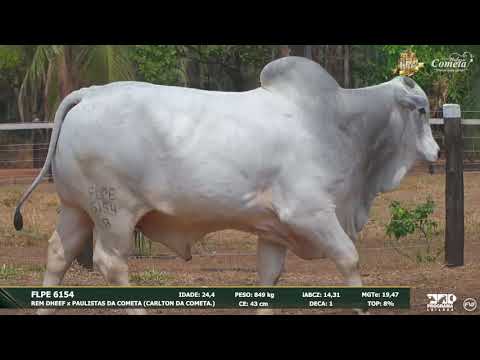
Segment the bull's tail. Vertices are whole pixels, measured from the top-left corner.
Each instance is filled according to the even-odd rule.
[[[55,115],[54,124],[46,160],[39,174],[29,188],[24,193],[19,201],[15,210],[14,219],[14,226],[17,231],[21,230],[23,227],[23,218],[21,214],[21,208],[23,204],[41,181],[42,179],[47,173],[55,153],[56,147],[63,122],[68,112],[82,100],[83,96],[83,91],[79,90],[71,93],[62,101]]]

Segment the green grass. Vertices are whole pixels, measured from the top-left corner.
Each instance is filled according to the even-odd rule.
[[[152,242],[147,238],[138,230],[135,230],[134,237],[134,254],[137,256],[151,256],[152,252]]]
[[[24,274],[24,272],[23,268],[17,267],[16,267],[9,265],[4,264],[0,266],[0,280],[12,280],[16,279],[20,277]]]
[[[22,230],[21,233],[25,239],[25,245],[28,246],[35,246],[36,244],[43,243],[47,242],[49,237],[46,233],[42,233],[40,229],[37,227],[32,227]]]
[[[26,203],[23,209],[24,229],[21,231],[16,231],[13,226],[13,215],[16,204],[25,189],[25,185],[17,185],[13,186],[0,186],[0,246],[36,246],[46,244],[55,227],[58,216],[56,211],[59,200],[55,193],[38,191],[32,194],[32,196]]]
[[[25,266],[22,268],[26,271],[36,273],[41,273],[43,274],[46,270],[46,266],[42,264],[30,264]]]
[[[17,188],[13,189],[8,189],[8,188],[2,191],[2,199],[0,200],[0,204],[6,207],[12,208],[15,207],[22,194],[22,192],[18,189]]]
[[[172,280],[173,276],[165,272],[160,272],[155,269],[151,269],[146,271],[138,273],[134,273],[130,274],[130,281],[137,284],[146,284],[151,283],[154,285],[163,285]]]

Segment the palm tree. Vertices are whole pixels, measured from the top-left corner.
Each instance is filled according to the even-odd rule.
[[[40,105],[44,119],[51,120],[55,109],[63,98],[74,90],[94,84],[103,84],[115,81],[134,79],[134,68],[129,56],[130,46],[100,45],[37,45],[30,48],[31,60],[19,92],[18,103],[21,121],[25,121],[27,113],[37,111]]]

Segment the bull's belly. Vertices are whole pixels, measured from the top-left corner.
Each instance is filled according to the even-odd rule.
[[[90,215],[94,224],[101,223],[101,219],[97,219],[96,210],[99,206],[99,196],[103,199],[102,188],[107,190],[108,205],[115,205],[116,211],[124,216],[126,221],[135,219],[137,226],[150,240],[162,243],[187,261],[191,258],[191,248],[194,243],[210,233],[223,230],[232,229],[255,234],[264,239],[283,245],[303,259],[324,258],[324,252],[318,239],[307,239],[295,233],[288,224],[281,221],[277,213],[277,208],[272,205],[273,199],[271,190],[255,191],[249,188],[241,189],[240,194],[218,194],[213,191],[207,194],[197,194],[191,191],[174,191],[168,187],[159,192],[153,185],[146,187],[143,183],[135,187],[128,184],[123,176],[111,171],[90,171],[72,158],[65,155],[58,157],[54,166],[55,180],[62,203],[81,208]],[[211,197],[211,193],[218,195]]]
[[[154,210],[149,212],[138,221],[137,227],[146,237],[155,242],[159,242],[166,246],[186,261],[191,258],[191,248],[195,242],[199,241],[208,234],[219,231],[230,229],[242,231],[258,235],[269,232],[275,233],[275,229],[281,229],[282,226],[274,218],[263,215],[258,217],[237,214],[228,216],[224,213],[222,217],[207,216],[203,214],[191,212],[187,214],[178,214],[172,215],[158,210]],[[277,234],[272,237],[273,241],[286,243],[289,240],[284,236]],[[277,230],[280,234],[281,230]]]
[[[266,215],[261,211],[256,216],[247,216],[231,217],[227,220],[211,219],[203,219],[199,220],[194,217],[173,216],[157,211],[151,211],[140,220],[136,227],[150,240],[161,243],[173,251],[183,259],[187,261],[191,259],[191,246],[209,233],[231,229],[250,233],[272,242],[285,246],[296,255],[304,259],[324,258],[324,251],[317,243],[299,236],[292,231],[288,225],[282,223],[277,217]]]
[[[150,240],[161,243],[173,251],[184,260],[191,260],[191,246],[209,233],[231,229],[251,233],[264,239],[284,246],[302,259],[316,259],[324,257],[324,252],[319,241],[315,239],[307,239],[295,233],[288,224],[283,223],[274,209],[266,203],[264,198],[252,205],[251,201],[228,204],[211,202],[205,203],[199,203],[193,200],[186,202],[173,201],[145,202],[144,197],[134,193],[123,191],[116,191],[114,203],[118,211],[132,219],[141,216],[137,222],[137,227]],[[104,184],[89,178],[78,176],[75,181],[67,181],[63,178],[56,178],[57,188],[63,203],[82,208],[91,216],[94,223],[98,223],[92,207],[92,193],[84,190],[91,188],[94,183]],[[111,185],[110,189],[116,190],[121,188]]]

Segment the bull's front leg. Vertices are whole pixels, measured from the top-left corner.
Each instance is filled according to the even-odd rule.
[[[288,225],[296,235],[303,239],[309,246],[301,256],[307,259],[313,259],[322,258],[324,254],[334,262],[338,270],[343,276],[347,286],[360,287],[362,283],[359,271],[359,256],[354,244],[341,226],[335,213],[335,207],[330,203],[322,203],[320,200],[315,208],[311,207],[301,206],[302,203],[292,204],[289,208],[285,208],[281,215],[282,221]],[[365,314],[365,312],[359,309],[353,309],[360,314]],[[310,204],[306,200],[303,204]]]
[[[262,286],[272,286],[276,285],[284,268],[285,259],[287,250],[285,246],[271,242],[261,238],[259,238],[257,246],[257,262],[258,284]],[[274,315],[274,309],[257,309],[257,315]]]

